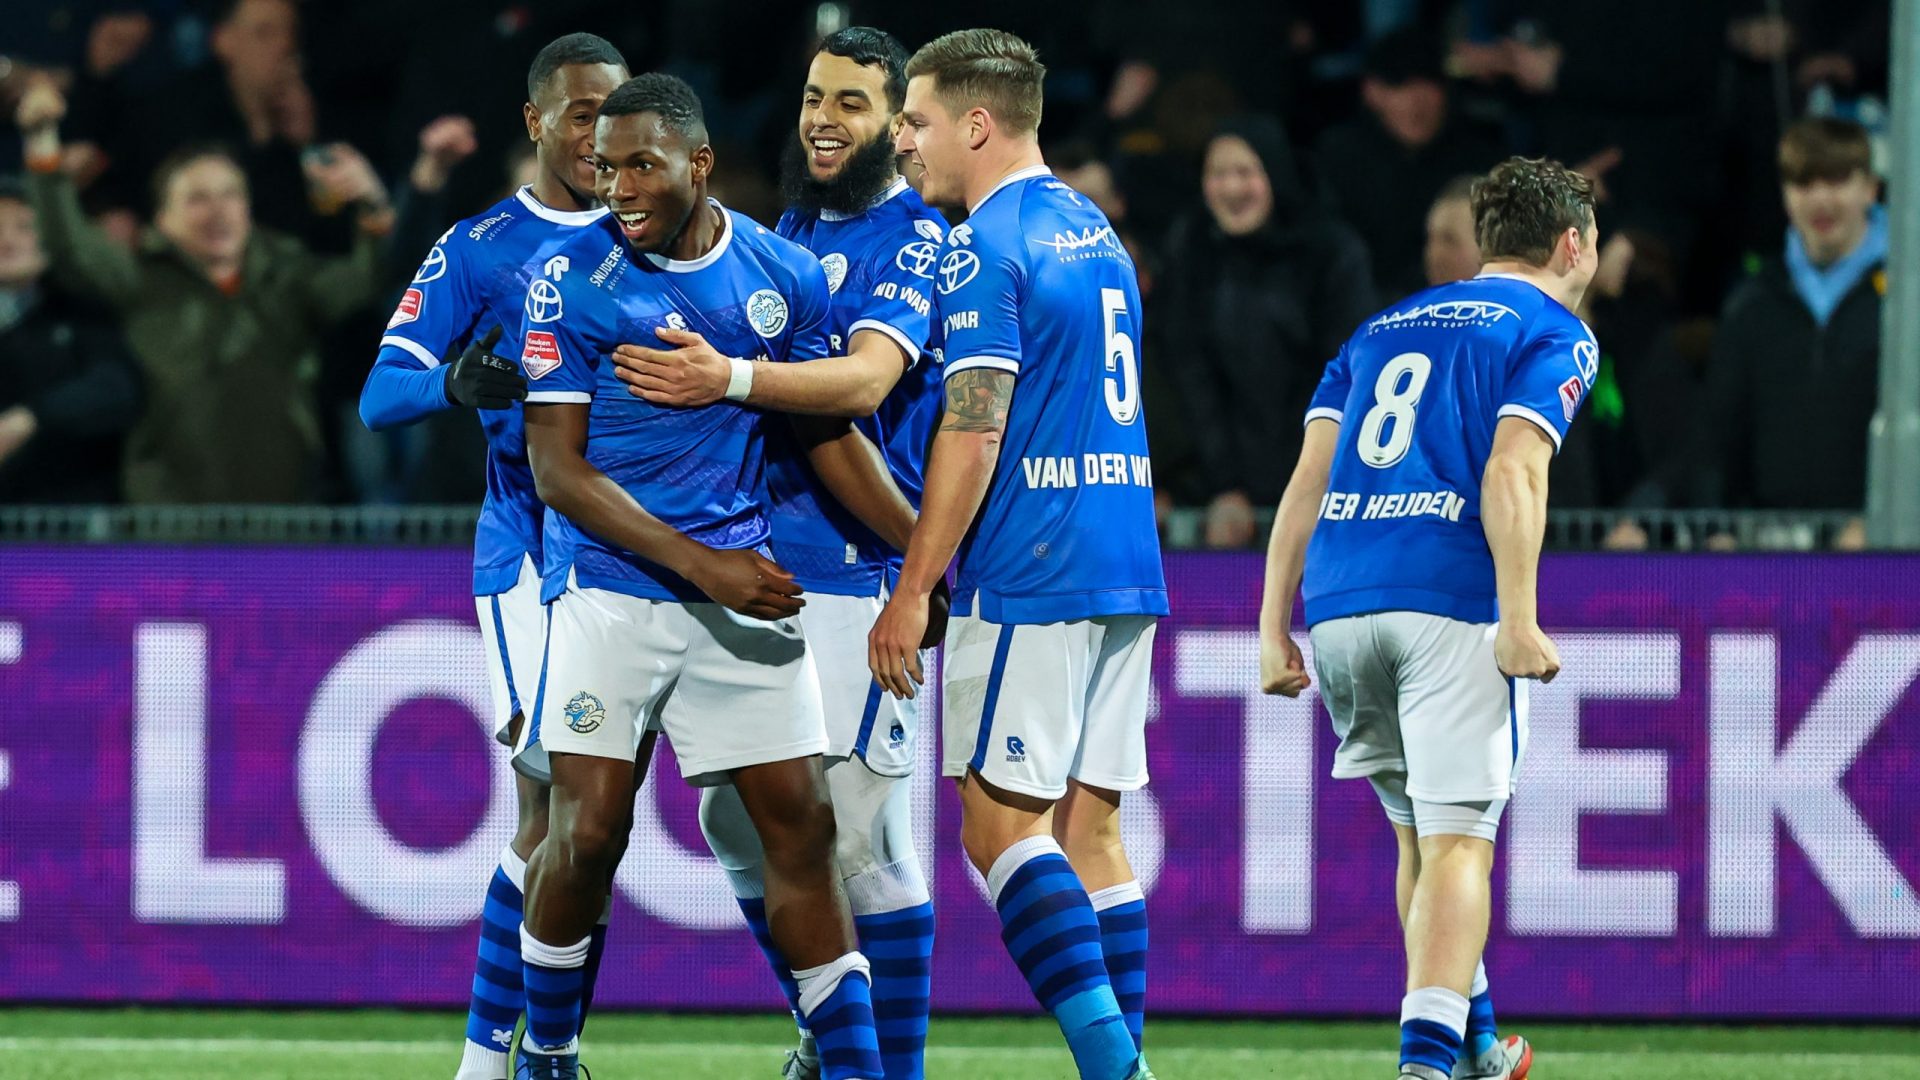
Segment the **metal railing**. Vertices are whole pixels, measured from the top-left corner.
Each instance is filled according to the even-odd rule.
[[[255,506],[152,506],[134,507],[0,506],[0,543],[99,543],[462,546],[472,543],[476,510],[471,504],[397,507]],[[1859,515],[1845,512],[1560,510],[1550,512],[1545,544],[1555,550],[1635,549],[1623,541],[1638,539],[1645,550],[1690,551],[1724,548],[1767,551],[1826,550],[1841,546]],[[1204,547],[1205,513],[1196,509],[1175,510],[1164,523],[1163,536],[1169,549]],[[1255,549],[1263,546],[1273,511],[1259,511]]]

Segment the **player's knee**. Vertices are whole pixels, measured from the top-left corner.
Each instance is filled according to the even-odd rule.
[[[545,842],[567,865],[586,873],[604,875],[610,874],[617,861],[623,842],[618,813],[580,812],[568,816],[564,823],[554,822]]]
[[[816,865],[834,856],[837,832],[833,808],[825,793],[821,792],[794,800],[768,821],[756,822],[768,860],[789,864],[800,862]]]
[[[978,816],[970,816],[963,821],[961,833],[962,845],[974,867],[983,875],[988,874],[992,867],[1002,854],[1023,836],[1012,834],[994,822],[985,820]]]

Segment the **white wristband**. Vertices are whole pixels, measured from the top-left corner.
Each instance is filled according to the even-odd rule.
[[[731,372],[727,388],[724,395],[727,400],[743,403],[749,396],[753,382],[754,366],[752,361],[739,358],[729,358]]]

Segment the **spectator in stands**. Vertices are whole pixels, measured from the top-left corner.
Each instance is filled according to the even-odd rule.
[[[1286,463],[1298,456],[1303,416],[1326,363],[1375,304],[1365,247],[1356,234],[1313,206],[1281,125],[1267,117],[1240,117],[1223,124],[1207,145],[1202,186],[1203,207],[1183,218],[1171,235],[1167,260],[1147,324],[1158,329],[1158,362],[1170,375],[1201,465],[1202,496],[1208,501],[1207,542],[1216,547],[1246,546],[1254,537],[1253,505],[1275,503],[1286,480]]]
[[[1399,297],[1418,290],[1426,281],[1419,242],[1420,224],[1441,190],[1458,175],[1484,172],[1507,154],[1499,135],[1464,119],[1450,105],[1439,44],[1430,32],[1413,27],[1386,36],[1368,50],[1361,94],[1367,112],[1326,132],[1318,143],[1317,158],[1334,210],[1360,234],[1370,253],[1377,293]]]
[[[23,186],[16,180],[0,178],[0,503],[111,503],[119,499],[121,437],[138,416],[141,379],[125,344],[107,317],[44,281],[47,261]]]
[[[1485,20],[1503,35],[1496,43],[1461,42],[1453,48],[1451,71],[1493,82],[1514,93],[1518,126],[1529,133],[1524,150],[1564,161],[1595,180],[1605,229],[1634,228],[1657,234],[1681,267],[1691,267],[1699,232],[1713,216],[1721,189],[1722,161],[1712,122],[1719,66],[1715,61],[1725,34],[1724,5],[1663,0],[1608,0],[1604,3],[1568,3],[1561,0],[1484,0]]]
[[[1724,306],[1708,372],[1708,447],[1701,456],[1706,474],[1696,494],[1702,505],[1782,509],[1859,509],[1864,507],[1868,426],[1876,405],[1888,230],[1866,132],[1855,124],[1833,119],[1808,119],[1791,126],[1779,144],[1779,166],[1789,224],[1783,251],[1734,289]]]
[[[1463,175],[1450,180],[1436,197],[1427,212],[1423,261],[1426,285],[1432,286],[1468,279],[1478,275],[1482,261],[1475,233],[1475,222],[1471,202],[1471,190],[1477,176]]]
[[[23,95],[17,114],[29,167],[28,186],[56,281],[115,308],[123,320],[148,386],[147,410],[129,437],[124,487],[130,502],[277,503],[313,500],[320,438],[311,392],[318,367],[314,346],[320,331],[366,302],[378,284],[379,234],[392,226],[382,187],[369,166],[339,173],[328,196],[364,208],[354,254],[338,258],[317,258],[294,239],[254,226],[246,177],[231,154],[218,148],[184,148],[165,161],[154,177],[157,212],[152,233],[132,252],[105,237],[82,212],[72,180],[62,171],[58,125],[66,105],[51,83],[41,81]]]
[[[169,77],[157,90],[140,90],[119,80],[81,82],[75,104],[76,136],[96,139],[105,155],[107,170],[87,199],[91,208],[129,207],[144,214],[153,212],[146,180],[178,147],[216,142],[228,146],[245,174],[255,222],[307,242],[343,249],[352,230],[336,220],[324,183],[309,180],[301,158],[304,152],[311,164],[326,164],[336,148],[316,146],[317,107],[304,74],[300,50],[300,8],[293,0],[221,0],[207,41],[213,62]]]

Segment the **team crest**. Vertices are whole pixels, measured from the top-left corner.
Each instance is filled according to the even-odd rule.
[[[564,709],[567,726],[577,734],[589,734],[598,729],[605,718],[604,706],[596,696],[582,691],[569,700]]]
[[[786,300],[773,290],[762,289],[751,294],[745,303],[745,311],[749,322],[755,331],[764,338],[776,337],[786,326],[788,321],[788,308]]]
[[[843,284],[848,268],[848,262],[845,255],[838,252],[827,254],[820,262],[825,271],[830,293],[837,293]]]

